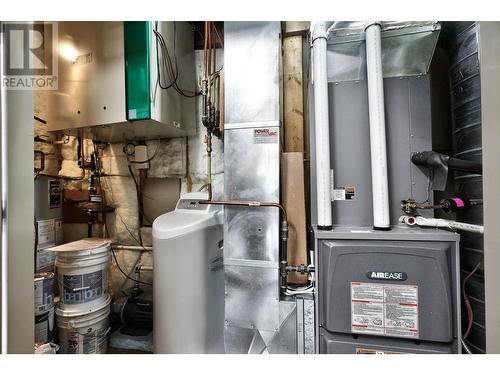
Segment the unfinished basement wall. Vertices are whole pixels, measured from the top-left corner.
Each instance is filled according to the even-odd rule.
[[[106,204],[115,207],[115,212],[106,215],[107,234],[115,241],[125,245],[139,245],[142,239],[142,246],[151,246],[151,230],[150,223],[145,222],[146,227],[139,228],[139,213],[137,195],[134,182],[129,170],[126,156],[123,151],[124,143],[112,143],[103,148],[102,165],[104,175],[101,179]],[[196,134],[188,137],[146,141],[149,158],[156,153],[156,157],[151,162],[148,171],[148,178],[161,179],[179,179],[181,194],[199,190],[207,181],[207,160],[205,138],[206,131],[201,122],[202,108],[202,98],[198,96],[196,110]],[[35,148],[47,154],[46,167],[42,173],[75,177],[82,175],[77,160],[77,141],[75,137],[66,138],[61,135],[58,140],[65,139],[67,143],[56,145],[37,142]],[[213,137],[212,144],[212,180],[215,198],[223,198],[223,142]],[[116,255],[122,269],[134,278],[134,266],[140,263],[146,266],[153,266],[152,254],[148,252],[117,250]],[[132,282],[124,277],[112,261],[110,272],[110,293],[114,295],[132,286]],[[69,242],[87,237],[87,223],[64,223],[63,242]],[[35,115],[43,119],[47,110],[46,97],[43,92],[36,92],[35,97]],[[88,189],[90,181],[86,178],[80,181],[64,181],[63,185],[64,189],[75,191],[83,191]],[[45,125],[35,121],[35,135],[56,142],[55,136],[47,132]],[[203,51],[195,51],[196,77],[202,74]],[[84,140],[84,154],[89,156],[93,148],[91,140]],[[103,225],[94,225],[94,236],[105,236]],[[142,272],[141,281],[152,282],[152,272]],[[222,51],[218,51],[217,61],[222,62]],[[133,165],[132,169],[138,179],[138,174]],[[148,200],[156,198],[148,196]]]

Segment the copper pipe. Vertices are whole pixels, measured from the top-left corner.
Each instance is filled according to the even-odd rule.
[[[210,29],[211,31],[210,22],[207,22],[207,75],[210,75],[211,71],[211,34]]]
[[[208,75],[208,62],[207,55],[208,35],[208,21],[205,21],[204,38],[204,73],[205,79]]]
[[[42,176],[57,179],[68,180],[72,180],[76,181],[83,180],[85,177],[85,175],[83,171],[82,176],[78,177],[67,176],[61,175],[53,175],[41,173],[37,173],[35,174],[35,178],[39,176]]]
[[[213,70],[212,63],[212,49],[213,45],[212,40],[212,31],[211,22],[209,22],[209,30],[208,28],[209,36],[209,74],[211,74]]]
[[[211,31],[212,29],[211,22],[209,22],[208,25],[208,78],[208,88],[207,92],[208,98],[208,108],[209,106],[208,114],[208,118],[211,119],[211,115],[210,110],[212,103],[212,80],[211,78],[213,69],[212,64],[212,35]]]
[[[252,207],[274,207],[279,208],[283,216],[282,221],[287,222],[287,213],[285,208],[281,204],[272,202],[251,201],[233,200],[228,201],[224,200],[202,200],[198,202],[201,204],[208,204],[228,206]],[[208,190],[211,190],[210,186]]]
[[[213,70],[214,72],[217,70],[216,63],[216,52],[217,42],[215,37],[214,35],[213,46]],[[213,22],[211,22],[213,30],[215,31],[215,23]],[[215,36],[215,33],[214,34]]]

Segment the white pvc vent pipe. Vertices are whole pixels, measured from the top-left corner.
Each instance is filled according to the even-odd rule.
[[[381,27],[379,23],[374,23],[367,26],[366,30],[366,55],[368,95],[370,135],[371,159],[372,185],[373,219],[373,225],[374,229],[383,230],[390,230],[390,224],[389,205],[388,174],[386,148],[386,141],[383,80],[381,48]]]
[[[312,24],[312,54],[314,98],[315,130],[315,152],[317,201],[318,229],[328,230],[332,229],[331,197],[330,174],[330,159],[329,126],[328,91],[327,72],[327,22],[316,22]]]

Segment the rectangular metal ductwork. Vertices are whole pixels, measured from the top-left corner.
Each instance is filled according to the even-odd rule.
[[[224,177],[225,185],[224,192],[226,200],[235,200],[279,202],[280,148],[280,91],[279,68],[281,47],[279,22],[225,22],[225,54],[224,58],[225,86]],[[225,353],[296,353],[295,327],[296,301],[280,302],[279,283],[279,211],[273,207],[225,207],[224,236],[225,295]]]
[[[408,21],[385,21],[381,23],[381,38],[383,74],[383,78],[396,77],[403,77],[424,75],[428,72],[441,29],[440,23],[433,21],[420,22]],[[366,80],[366,62],[365,29],[368,23],[361,21],[341,21],[334,24],[328,38],[328,49],[327,53],[328,67],[328,82],[336,82]]]

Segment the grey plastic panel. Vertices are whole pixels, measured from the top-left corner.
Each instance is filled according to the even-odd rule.
[[[319,247],[319,284],[320,302],[319,319],[320,325],[330,332],[351,333],[350,282],[361,282],[406,285],[418,285],[419,339],[425,341],[451,342],[454,337],[455,328],[454,321],[456,315],[453,309],[455,302],[452,286],[454,282],[453,277],[454,251],[451,243],[427,242],[334,240],[329,241],[321,241]],[[405,272],[408,276],[406,281],[370,280],[365,273],[373,270],[380,271]]]
[[[361,336],[341,334],[333,334],[321,329],[320,332],[320,354],[377,354],[383,352],[388,353],[404,353],[427,354],[448,354],[457,353],[458,344],[456,342],[452,345],[429,342],[417,342],[409,340],[402,340],[393,338]]]

